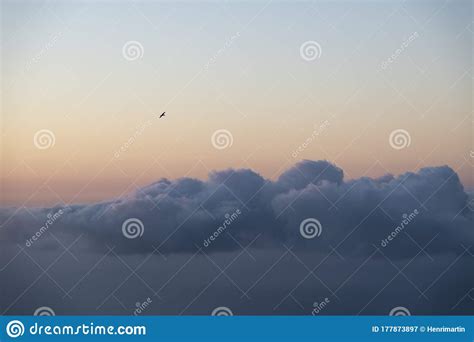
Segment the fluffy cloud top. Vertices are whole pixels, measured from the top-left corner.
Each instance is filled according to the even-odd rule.
[[[180,253],[194,251],[218,230],[222,238],[217,238],[209,246],[209,251],[227,251],[236,248],[235,241],[222,237],[228,233],[244,245],[260,234],[256,247],[293,245],[298,248],[324,250],[332,246],[354,255],[366,254],[390,235],[402,224],[405,218],[416,210],[416,214],[404,228],[416,241],[428,241],[437,234],[443,234],[431,248],[440,253],[448,252],[463,242],[470,244],[474,243],[473,215],[468,204],[469,199],[456,173],[447,166],[423,168],[416,173],[409,172],[396,177],[389,175],[377,179],[365,178],[344,181],[342,170],[329,162],[304,160],[287,170],[274,182],[249,169],[214,171],[206,181],[189,178],[182,178],[174,180],[162,179],[139,190],[127,197],[100,203],[65,207],[26,209],[6,208],[0,210],[0,221],[4,225],[0,239],[22,244],[38,232],[51,215],[61,209],[65,212],[50,227],[64,236],[84,233],[92,249],[95,244],[115,246],[117,251],[124,253],[143,253],[156,248],[163,253]],[[300,223],[307,218],[315,218],[321,223],[322,231],[319,237],[306,240],[300,233]],[[393,238],[386,252],[397,257],[412,253],[415,246],[409,240]],[[143,234],[133,240],[124,236],[122,228],[124,221],[134,217],[143,223]],[[37,248],[48,246],[49,234],[44,234],[36,244]],[[222,229],[225,222],[237,209],[241,213]]]

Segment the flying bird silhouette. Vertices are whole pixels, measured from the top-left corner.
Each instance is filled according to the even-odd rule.
[[[158,117],[161,118],[165,116],[165,112],[164,112]]]

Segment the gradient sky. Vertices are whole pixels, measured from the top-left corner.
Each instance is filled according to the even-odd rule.
[[[174,178],[185,176],[203,178],[213,169],[248,167],[274,179],[287,167],[302,159],[327,159],[344,169],[346,179],[414,171],[424,166],[448,165],[458,172],[465,187],[474,187],[472,175],[472,10],[472,1],[369,1],[301,2],[264,1],[242,2],[82,2],[2,1],[2,85],[1,204],[33,206],[66,202],[91,202],[119,196],[163,177]],[[411,145],[399,151],[389,145],[390,132],[400,128],[410,132]],[[233,136],[233,145],[223,150],[214,149],[210,137],[218,129],[227,129]],[[55,145],[42,151],[34,146],[33,137],[41,128],[54,132]],[[144,48],[141,60],[129,61],[122,56],[122,48],[127,41],[139,41]],[[300,55],[300,46],[307,41],[317,41],[323,51],[315,61],[305,61]],[[311,144],[294,158],[292,154],[326,119],[329,124]],[[114,155],[131,137],[136,139],[117,159]],[[395,52],[416,33],[416,37],[399,53]],[[156,115],[166,110],[169,115],[159,121]],[[383,69],[382,64],[395,54],[396,58]],[[151,123],[137,134],[137,128],[146,123]]]

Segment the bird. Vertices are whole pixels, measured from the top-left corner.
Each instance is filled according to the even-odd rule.
[[[165,116],[165,112],[164,112],[158,117],[161,118]]]

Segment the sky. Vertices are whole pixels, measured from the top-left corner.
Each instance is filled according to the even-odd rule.
[[[231,168],[251,168],[272,180],[295,162],[305,159],[330,161],[343,169],[346,178],[353,179],[363,176],[378,177],[388,173],[399,174],[426,166],[448,165],[455,169],[466,187],[472,187],[472,26],[471,5],[469,1],[313,2],[258,1],[250,2],[194,2],[22,1],[3,1],[2,6],[2,132],[1,164],[2,206],[30,206],[95,202],[121,196],[164,177],[172,179],[187,176],[205,179],[210,171]],[[410,142],[404,149],[394,149],[389,142],[390,134],[399,129],[406,131]],[[211,139],[215,131],[223,129],[233,143],[222,149],[214,148]],[[316,58],[302,58],[304,42],[318,42]],[[138,42],[138,55],[129,57],[125,48],[129,42]],[[42,149],[35,145],[35,133],[38,140],[44,139]],[[164,111],[168,112],[165,118],[155,119]],[[299,150],[309,137],[311,142]]]
[[[0,231],[0,313],[15,315],[47,314],[118,315],[207,315],[219,313],[243,315],[468,315],[474,314],[474,197],[472,127],[472,2],[468,1],[253,1],[2,1],[2,75]]]

